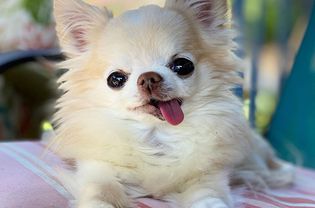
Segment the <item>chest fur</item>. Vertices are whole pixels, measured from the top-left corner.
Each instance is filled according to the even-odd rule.
[[[120,172],[123,180],[132,183],[140,184],[147,192],[164,194],[162,193],[175,189],[180,190],[188,181],[200,176],[208,173],[217,168],[215,164],[223,164],[224,157],[220,158],[220,154],[225,152],[225,151],[218,149],[218,139],[215,134],[207,131],[192,131],[192,129],[188,129],[185,131],[161,131],[157,129],[149,131],[142,135],[135,145],[134,148],[135,152],[138,152],[138,159],[134,167],[130,172],[125,170]]]

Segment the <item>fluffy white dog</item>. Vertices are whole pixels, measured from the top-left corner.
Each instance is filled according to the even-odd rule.
[[[244,180],[252,184],[263,184],[275,186],[282,186],[290,183],[294,175],[291,166],[279,161],[268,144],[251,130],[243,116],[242,105],[231,90],[240,80],[236,72],[241,62],[233,53],[236,47],[233,41],[234,35],[229,18],[227,0],[167,0],[164,7],[152,5],[129,11],[115,18],[107,9],[89,5],[79,0],[54,0],[54,10],[61,47],[68,58],[60,65],[68,70],[60,79],[60,87],[64,92],[57,104],[55,119],[57,125],[56,134],[52,147],[62,158],[75,162],[75,171],[68,171],[63,174],[64,183],[76,198],[76,206],[80,208],[94,208],[135,207],[136,198],[148,196],[170,202],[173,207],[187,208],[234,207],[230,195],[230,184]]]

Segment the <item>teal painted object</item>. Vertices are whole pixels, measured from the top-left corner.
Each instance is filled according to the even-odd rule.
[[[298,53],[291,73],[284,85],[276,112],[271,123],[268,135],[270,141],[279,153],[280,157],[293,162],[296,160],[296,154],[293,152],[297,150],[301,154],[304,166],[315,168],[315,4],[314,4],[308,27],[301,46]]]

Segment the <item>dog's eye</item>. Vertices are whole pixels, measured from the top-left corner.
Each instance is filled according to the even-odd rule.
[[[128,78],[126,74],[119,72],[113,72],[112,75],[111,73],[107,79],[107,83],[110,88],[117,89],[122,88],[127,80],[128,80]]]
[[[170,69],[174,72],[178,74],[180,76],[185,76],[189,75],[193,72],[195,68],[193,62],[185,58],[178,58],[174,60],[173,63],[170,64]]]

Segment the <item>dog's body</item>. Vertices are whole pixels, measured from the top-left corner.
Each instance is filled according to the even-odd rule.
[[[58,101],[55,121],[58,126],[52,148],[65,159],[76,160],[76,171],[63,174],[65,184],[77,198],[77,208],[134,207],[136,198],[147,196],[168,201],[175,207],[232,207],[229,183],[244,180],[255,183],[279,186],[289,184],[292,179],[292,170],[277,160],[270,146],[250,129],[243,115],[241,102],[230,91],[239,80],[236,71],[240,62],[234,55],[233,31],[227,17],[228,10],[227,2],[220,0],[167,0],[165,7],[148,6],[126,13],[116,19],[105,9],[97,8],[77,0],[55,0],[55,13],[58,34],[62,48],[69,58],[62,66],[70,70],[60,78],[61,88],[66,92]]]

